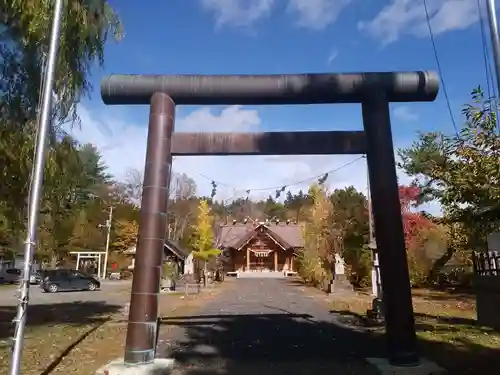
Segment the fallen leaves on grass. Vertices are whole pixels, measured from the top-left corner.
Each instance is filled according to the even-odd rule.
[[[35,324],[27,327],[24,345],[21,374],[26,375],[44,375],[62,373],[69,373],[73,375],[86,375],[93,374],[98,368],[112,360],[123,356],[127,325],[125,320],[129,317],[123,311],[104,316],[87,311],[81,323],[76,323],[68,316],[40,316]],[[205,289],[202,294],[185,296],[178,293],[165,293],[160,295],[159,310],[159,315],[163,317],[171,316],[172,314],[181,315],[190,313],[205,302],[209,300],[226,288],[224,284],[222,286]],[[7,374],[10,361],[10,350],[11,340],[6,338],[0,345],[0,375]],[[0,331],[6,331],[11,329],[11,323],[0,323]],[[168,330],[173,328],[162,325],[160,335],[168,335]],[[57,313],[53,307],[46,306],[44,311],[49,311],[52,315]],[[61,310],[59,314],[67,314]],[[10,320],[6,316],[4,321]],[[60,354],[67,351],[64,356]],[[105,318],[110,320],[104,322]]]
[[[70,373],[73,375],[84,375],[93,374],[98,368],[114,359],[123,357],[126,334],[126,322],[127,316],[117,317],[92,334],[66,357],[62,360],[53,373]],[[223,287],[210,290],[206,290],[202,294],[185,296],[183,295],[166,293],[160,295],[159,310],[159,316],[164,317],[188,314],[220,292]],[[160,336],[165,337],[173,327],[169,326],[160,326]]]
[[[420,346],[425,356],[432,359],[453,374],[473,374],[478,373],[485,374],[496,373],[500,364],[500,333],[488,328],[476,325],[475,297],[469,294],[454,293],[425,290],[414,290],[413,295],[413,302],[416,324],[416,328]],[[367,294],[360,293],[350,296],[338,296],[331,304],[332,310],[343,315],[355,316],[359,323],[366,315],[366,311],[371,308],[372,297]],[[383,329],[377,331],[382,334]]]
[[[76,341],[77,341],[90,330],[95,328],[97,323],[78,326],[65,324],[46,326],[27,327],[24,343],[23,353],[21,365],[21,373],[28,375],[42,374],[58,356]],[[11,340],[6,338],[0,346],[0,374],[7,374],[10,361],[11,350],[10,352]],[[0,327],[0,331],[7,328]]]
[[[126,324],[113,324],[111,322],[102,326],[90,335],[81,343],[72,350],[68,355],[64,357],[51,373],[53,374],[62,373],[70,373],[76,375],[86,375],[93,374],[102,365],[116,358],[123,357],[123,353],[126,333]]]

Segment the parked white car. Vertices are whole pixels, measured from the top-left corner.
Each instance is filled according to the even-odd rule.
[[[15,268],[12,268],[1,271],[0,272],[0,282],[3,283],[7,283],[12,284],[20,282],[22,274],[22,270]]]

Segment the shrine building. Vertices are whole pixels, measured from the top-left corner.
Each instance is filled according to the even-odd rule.
[[[303,225],[291,223],[289,219],[285,222],[275,221],[254,221],[246,220],[240,223],[235,221],[231,224],[221,225],[218,231],[217,240],[218,248],[224,251],[225,259],[225,270],[228,275],[237,275],[250,272],[269,272],[280,273],[286,276],[295,274],[296,267],[295,260],[297,250],[303,247]]]

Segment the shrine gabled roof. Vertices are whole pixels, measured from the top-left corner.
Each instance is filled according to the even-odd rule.
[[[170,240],[166,240],[164,244],[164,250],[168,250],[179,258],[184,260],[188,257],[191,252],[191,249],[181,246],[178,242]]]
[[[176,256],[180,259],[186,259],[189,255],[191,253],[191,249],[181,246],[178,242],[170,240],[166,240],[164,244],[164,251],[165,253],[170,252]],[[123,252],[124,254],[131,255],[135,255],[136,253],[136,246],[133,246]]]
[[[253,237],[258,234],[258,228],[264,227],[267,230],[269,235],[273,238],[285,248],[296,248],[303,247],[304,243],[303,238],[303,226],[299,224],[273,223],[268,223],[255,225],[251,223],[244,224],[240,223],[234,223],[236,224],[222,225],[219,229],[217,240],[217,245],[222,248],[238,248]]]

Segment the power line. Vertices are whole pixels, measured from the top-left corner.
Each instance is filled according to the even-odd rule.
[[[483,59],[485,71],[485,76],[487,88],[488,98],[491,99],[492,90],[492,86],[490,83],[490,77],[491,67],[489,59],[488,47],[485,32],[485,26],[480,4],[480,0],[476,0],[478,14],[480,25],[480,30],[482,50]]]
[[[336,172],[360,160],[365,158],[364,154],[363,156],[357,158],[339,167],[330,170],[320,174],[298,181],[295,182],[290,184],[287,184],[284,186],[289,187],[299,185],[310,181],[324,177],[329,174],[332,173]],[[266,191],[280,188],[281,186],[276,186],[272,187],[264,188],[249,189],[249,190],[254,191]]]
[[[353,164],[358,161],[365,158],[365,154],[345,164],[317,175],[311,176],[305,179],[286,184],[261,188],[241,188],[235,187],[224,182],[219,181],[201,173],[196,173],[206,179],[217,185],[223,186],[235,190],[242,191],[246,191],[248,195],[251,192],[266,191],[270,191],[275,190],[284,192],[285,189],[290,187],[299,185],[316,179],[320,179],[324,183],[330,174],[338,171],[348,166]]]
[[[488,101],[491,109],[491,103],[493,103],[495,115],[496,115],[495,122],[496,120],[497,129],[500,133],[500,123],[498,117],[498,102],[497,91],[496,86],[494,81],[495,77],[492,68],[490,51],[488,46],[485,29],[484,16],[481,5],[480,0],[476,0],[477,8],[480,24],[481,41],[482,47],[483,57],[485,68],[485,72],[488,97]]]
[[[434,34],[431,23],[431,18],[428,9],[426,0],[422,0],[426,18],[426,20],[429,32],[432,46],[437,66],[438,71],[440,78],[443,91],[449,114],[456,136],[460,139],[458,128],[456,124],[450,102],[445,82],[444,77],[439,58],[437,51]]]

